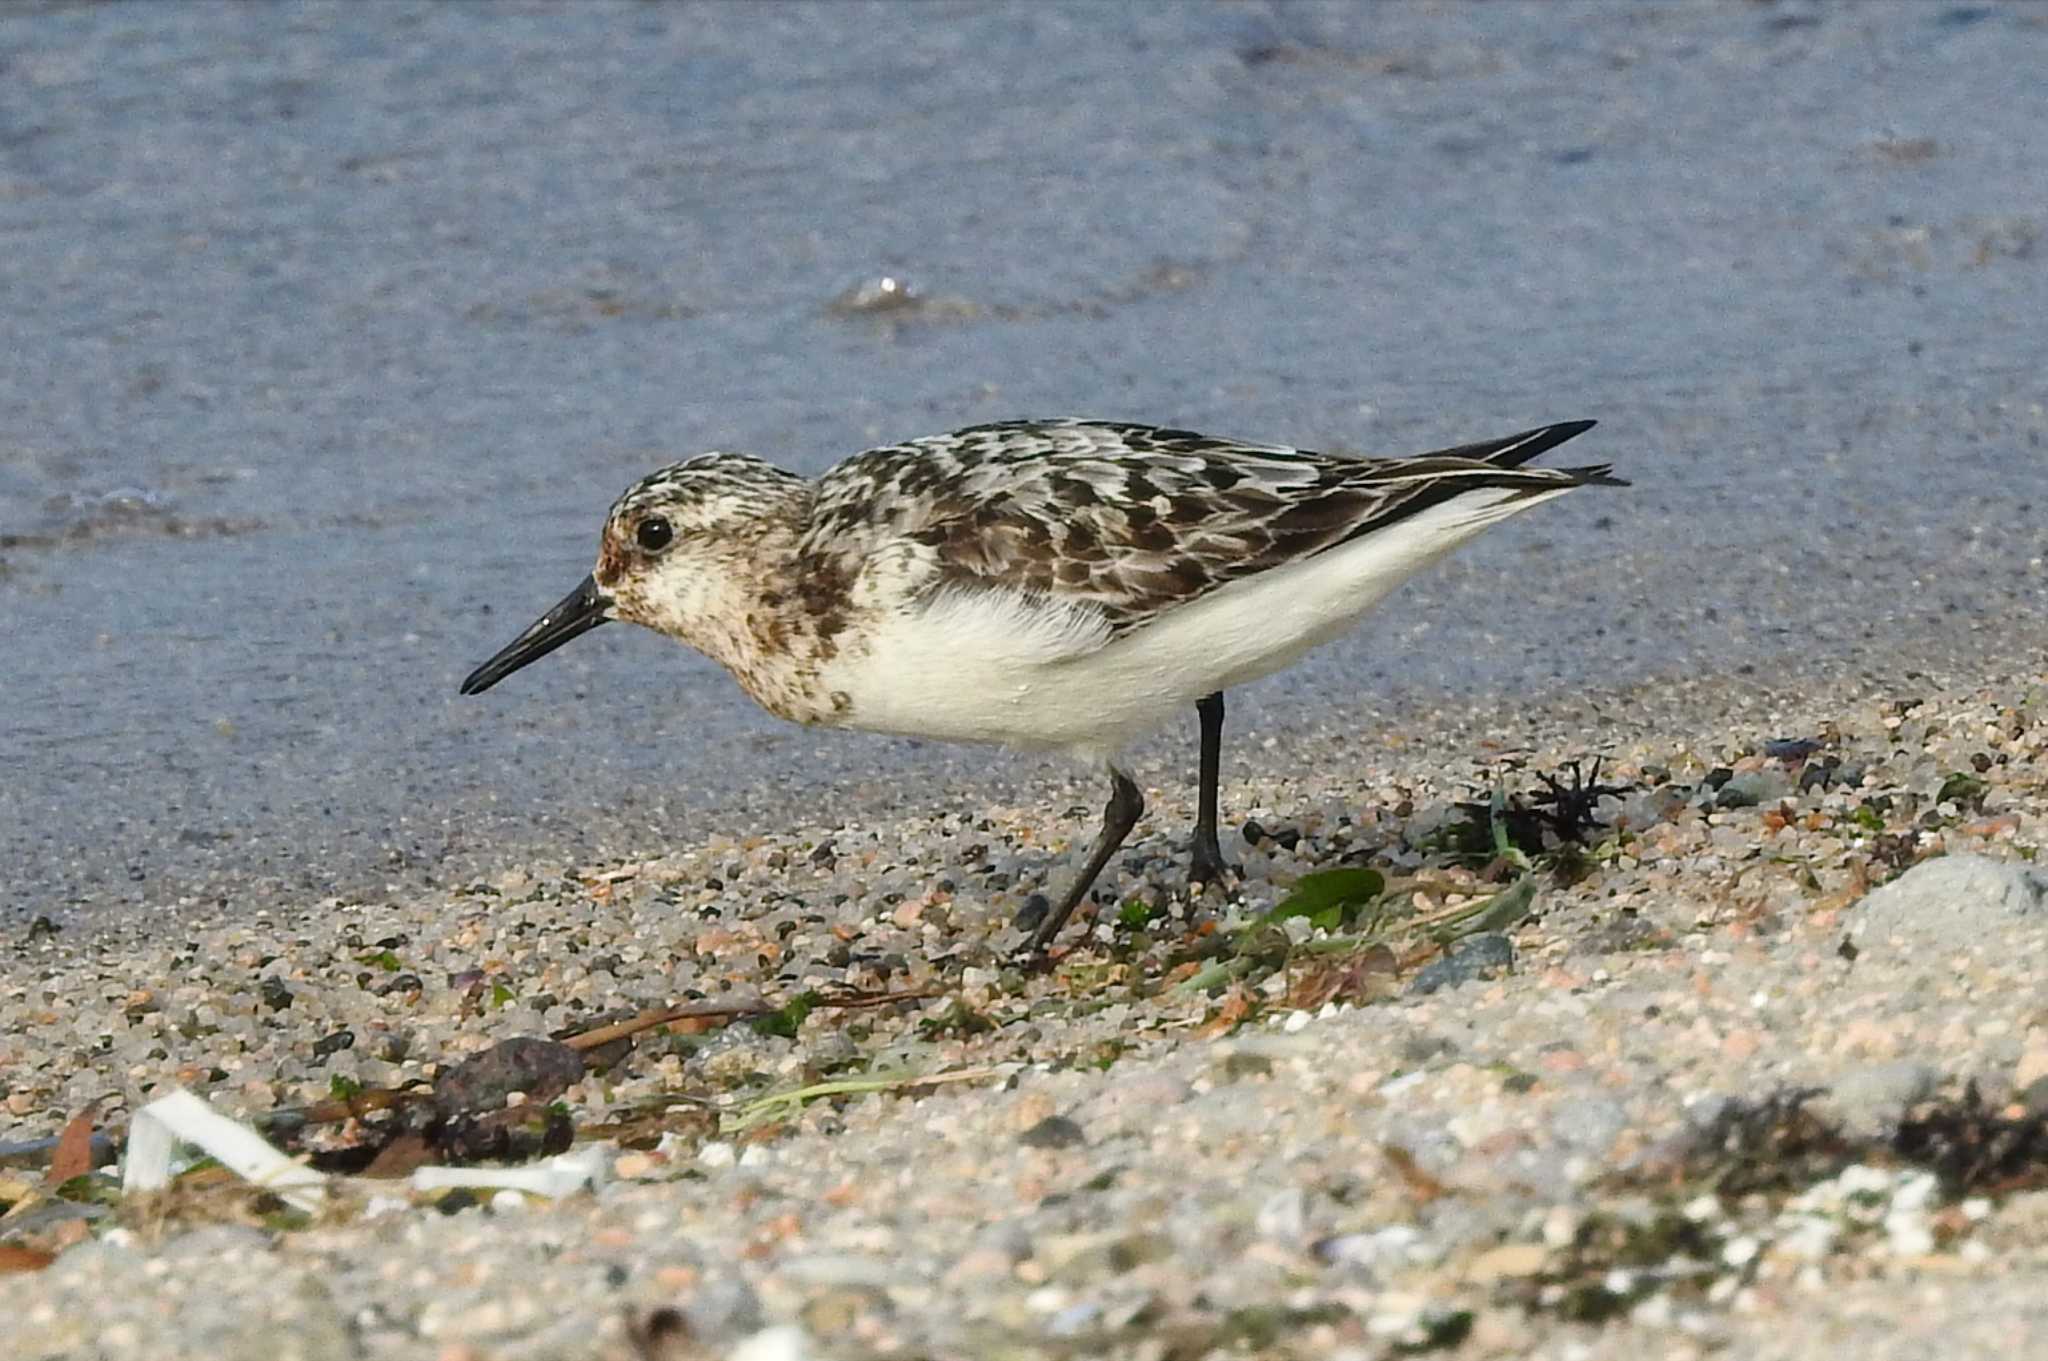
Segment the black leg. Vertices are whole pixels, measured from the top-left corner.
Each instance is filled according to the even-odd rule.
[[[1192,841],[1189,880],[1206,886],[1223,884],[1230,870],[1223,858],[1218,839],[1218,789],[1220,774],[1220,743],[1225,710],[1222,692],[1217,692],[1201,698],[1196,705],[1200,724],[1200,752],[1198,794],[1198,814]]]
[[[1144,802],[1138,787],[1123,770],[1111,766],[1112,792],[1104,811],[1103,825],[1088,860],[1061,900],[1034,931],[1026,947],[1028,953],[1041,953],[1056,936],[1116,850],[1120,847],[1143,812]]]

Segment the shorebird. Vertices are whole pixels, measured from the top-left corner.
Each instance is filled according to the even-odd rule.
[[[1215,828],[1224,690],[1275,672],[1345,631],[1407,577],[1494,523],[1583,485],[1625,485],[1604,465],[1553,469],[1522,466],[1595,424],[1577,420],[1405,459],[1349,458],[1137,424],[1061,419],[1004,421],[864,451],[810,480],[745,454],[705,453],[649,474],[610,507],[594,569],[571,593],[461,683],[471,695],[610,619],[643,624],[717,660],[767,712],[801,724],[1065,752],[1107,770],[1112,790],[1086,863],[1035,926],[1027,947],[1037,953],[1054,939],[1143,812],[1143,798],[1120,756],[1130,742],[1194,703],[1202,739],[1190,878],[1212,884],[1227,872]]]

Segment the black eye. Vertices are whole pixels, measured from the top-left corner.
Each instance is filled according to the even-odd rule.
[[[673,537],[673,530],[669,521],[664,517],[656,515],[641,519],[635,531],[636,541],[640,548],[651,553],[660,551],[669,545]]]

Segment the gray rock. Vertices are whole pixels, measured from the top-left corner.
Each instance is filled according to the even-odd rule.
[[[1849,932],[1863,949],[1893,938],[1930,950],[1948,950],[1973,944],[2030,918],[2039,926],[2048,926],[2048,907],[2044,907],[2044,895],[2048,895],[2048,875],[2024,863],[1998,860],[1978,855],[1952,855],[1926,861],[1866,896],[1854,911]]]
[[[1722,785],[1716,796],[1716,806],[1726,809],[1756,806],[1782,798],[1792,791],[1792,781],[1783,770],[1775,767],[1767,767],[1762,769],[1735,775]]]
[[[1514,948],[1511,940],[1503,934],[1485,933],[1466,938],[1452,945],[1444,956],[1419,971],[1408,988],[1411,995],[1423,995],[1510,970],[1514,962]]]
[[[682,1308],[692,1336],[701,1339],[724,1339],[755,1332],[764,1325],[760,1301],[750,1285],[736,1274],[710,1273]]]
[[[1908,1108],[1931,1095],[1941,1078],[1937,1068],[1911,1059],[1864,1066],[1851,1071],[1833,1082],[1818,1105],[1838,1120],[1850,1135],[1879,1138],[1894,1132]]]
[[[1551,1131],[1560,1140],[1578,1150],[1598,1154],[1604,1153],[1630,1121],[1627,1112],[1620,1103],[1603,1097],[1567,1101],[1556,1108],[1552,1116]]]

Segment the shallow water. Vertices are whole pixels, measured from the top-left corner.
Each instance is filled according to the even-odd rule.
[[[1731,678],[2006,665],[2039,654],[2048,263],[2048,17],[2022,6],[691,7],[45,5],[0,15],[0,626],[0,917],[71,916],[278,889],[363,892],[471,871],[515,849],[619,855],[807,797],[861,815],[984,775],[984,754],[777,727],[705,663],[649,635],[607,628],[476,700],[456,682],[586,571],[604,506],[640,472],[703,447],[746,448],[811,472],[864,445],[1011,415],[1096,414],[1360,452],[1407,453],[1568,417],[1602,420],[1569,454],[1618,462],[1633,490],[1580,494],[1511,524],[1409,587],[1354,638],[1234,700],[1239,735],[1342,724],[1365,703],[1723,673]],[[834,306],[886,276],[909,282],[907,305]]]

